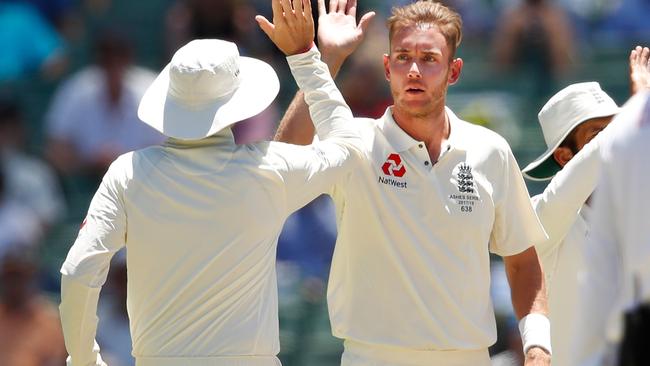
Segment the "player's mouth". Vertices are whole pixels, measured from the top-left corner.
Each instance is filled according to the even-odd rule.
[[[409,95],[420,95],[424,93],[425,91],[424,89],[414,86],[412,86],[407,88],[406,87],[405,92]]]

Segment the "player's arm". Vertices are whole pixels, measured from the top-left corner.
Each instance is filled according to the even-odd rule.
[[[525,366],[540,365],[550,365],[550,324],[547,317],[547,310],[546,293],[542,271],[535,249],[531,247],[518,254],[503,257],[507,276],[511,291],[513,308],[518,319],[520,319],[519,327],[524,345],[524,350],[526,357]]]
[[[262,28],[269,37],[286,55],[292,73],[298,85],[304,93],[306,103],[309,107],[308,111],[321,140],[309,146],[302,146],[274,143],[267,153],[267,158],[271,160],[280,175],[287,194],[287,211],[292,212],[326,191],[349,170],[351,158],[358,153],[361,142],[360,135],[350,122],[353,118],[352,113],[335,84],[326,65],[321,61],[318,49],[308,46],[313,44],[313,25],[309,0],[295,0],[292,9],[286,0],[273,0],[273,24],[259,15],[257,19]],[[288,48],[286,43],[296,43]]]
[[[95,340],[98,319],[96,313],[100,291],[105,281],[111,259],[116,252],[125,245],[126,231],[126,216],[123,199],[121,182],[115,178],[115,162],[107,173],[91,202],[87,216],[71,249],[61,269],[61,295],[60,314],[66,348],[69,354],[68,365],[104,365],[99,352],[99,347]]]
[[[319,22],[318,36],[319,48],[322,53],[322,60],[328,65],[331,76],[336,76],[346,58],[358,47],[362,40],[369,22],[374,16],[374,12],[365,13],[357,25],[356,18],[357,0],[331,0],[329,4],[329,13],[325,8],[324,0],[318,0]],[[294,144],[307,145],[312,142],[315,131],[304,96],[303,91],[298,91],[281,121],[275,136],[275,140]]]
[[[600,364],[607,350],[608,323],[612,320],[612,310],[620,296],[622,287],[621,254],[617,240],[620,213],[619,206],[613,203],[612,178],[615,171],[612,167],[612,161],[605,161],[598,188],[595,195],[593,210],[594,214],[590,217],[591,229],[588,244],[585,248],[585,258],[584,269],[580,276],[577,301],[577,308],[582,311],[577,312],[575,322],[577,336],[572,339],[573,365],[589,365]]]

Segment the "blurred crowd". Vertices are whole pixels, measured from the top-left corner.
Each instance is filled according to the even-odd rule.
[[[271,8],[268,0],[0,0],[0,241],[0,366],[64,365],[66,355],[57,312],[59,267],[79,228],[93,192],[110,163],[122,153],[162,142],[163,136],[137,120],[137,108],[141,96],[171,55],[191,38],[220,38],[237,42],[241,53],[268,61],[277,70],[282,83],[280,97],[265,112],[234,127],[236,141],[244,143],[270,139],[296,87],[284,59],[252,19],[258,13],[270,18]],[[465,37],[458,53],[466,62],[460,83],[450,89],[449,103],[463,118],[489,127],[506,136],[520,162],[527,161],[544,144],[535,121],[537,112],[547,97],[573,81],[596,80],[620,103],[627,97],[627,53],[632,46],[650,40],[650,2],[643,0],[443,0],[463,15]],[[333,207],[328,197],[321,197],[290,217],[280,238],[278,250],[282,360],[285,365],[336,365],[343,347],[330,334],[324,295],[336,232]],[[384,21],[392,6],[411,1],[359,0],[359,14],[373,9],[380,14],[363,45],[350,59],[336,80],[356,116],[380,117],[390,102],[390,91],[381,76],[381,56],[387,49]],[[123,252],[115,258],[101,301],[98,340],[110,365],[133,365],[125,302],[126,270]],[[492,352],[517,349],[517,334],[502,266],[495,261],[493,268],[494,301],[502,333]],[[544,187],[530,184],[532,195]]]

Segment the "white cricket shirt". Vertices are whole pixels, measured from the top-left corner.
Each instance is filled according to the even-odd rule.
[[[647,166],[650,150],[650,91],[633,96],[611,124],[618,123],[611,140],[602,147],[602,168],[594,199],[590,233],[585,258],[585,272],[580,275],[578,305],[580,310],[574,322],[577,334],[572,343],[571,366],[591,366],[602,365],[604,360],[618,357],[615,348],[610,345],[621,341],[623,329],[623,313],[643,302],[650,303],[650,226],[647,213],[650,201],[647,190],[650,185],[650,171]]]
[[[611,138],[617,123],[613,123],[587,144],[555,175],[543,192],[531,199],[536,212],[548,235],[548,240],[536,244],[536,249],[544,270],[549,306],[549,318],[551,322],[551,339],[553,350],[553,364],[560,366],[571,366],[572,342],[578,333],[575,323],[577,313],[585,310],[578,307],[578,276],[585,268],[584,259],[589,228],[590,207],[585,203],[596,187],[602,162],[600,149]]]
[[[318,130],[326,138],[307,147],[272,142],[236,146],[230,128],[198,141],[169,140],[163,145],[124,154],[111,165],[91,203],[86,221],[63,266],[61,315],[67,348],[75,365],[95,365],[97,356],[93,346],[97,323],[95,315],[99,291],[105,281],[111,257],[123,246],[127,246],[128,290],[127,301],[134,355],[138,363],[159,365],[232,364],[237,360],[223,361],[223,357],[257,356],[255,365],[276,365],[279,348],[275,263],[277,239],[285,219],[293,212],[326,191],[349,171],[355,154],[352,144],[360,143],[358,134],[351,127],[352,114],[332,80],[325,64],[319,61],[319,52],[315,48],[308,52],[288,58],[294,76],[304,91]]]
[[[368,344],[402,347],[419,350],[472,350],[488,348],[496,339],[495,319],[489,292],[489,252],[504,256],[518,254],[546,237],[533,210],[521,173],[506,141],[494,132],[461,120],[447,109],[451,127],[450,137],[437,163],[432,166],[424,143],[413,139],[396,125],[390,107],[379,120],[355,119],[361,130],[365,157],[345,180],[336,185],[332,194],[337,208],[339,232],[328,287],[329,310],[334,336]]]

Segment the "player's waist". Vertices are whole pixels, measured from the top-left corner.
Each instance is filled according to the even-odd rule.
[[[347,340],[344,342],[345,350],[345,354],[354,358],[372,361],[379,364],[396,365],[473,365],[481,366],[486,365],[490,365],[489,353],[487,348],[474,350],[421,350],[390,346],[380,345],[375,345]]]

